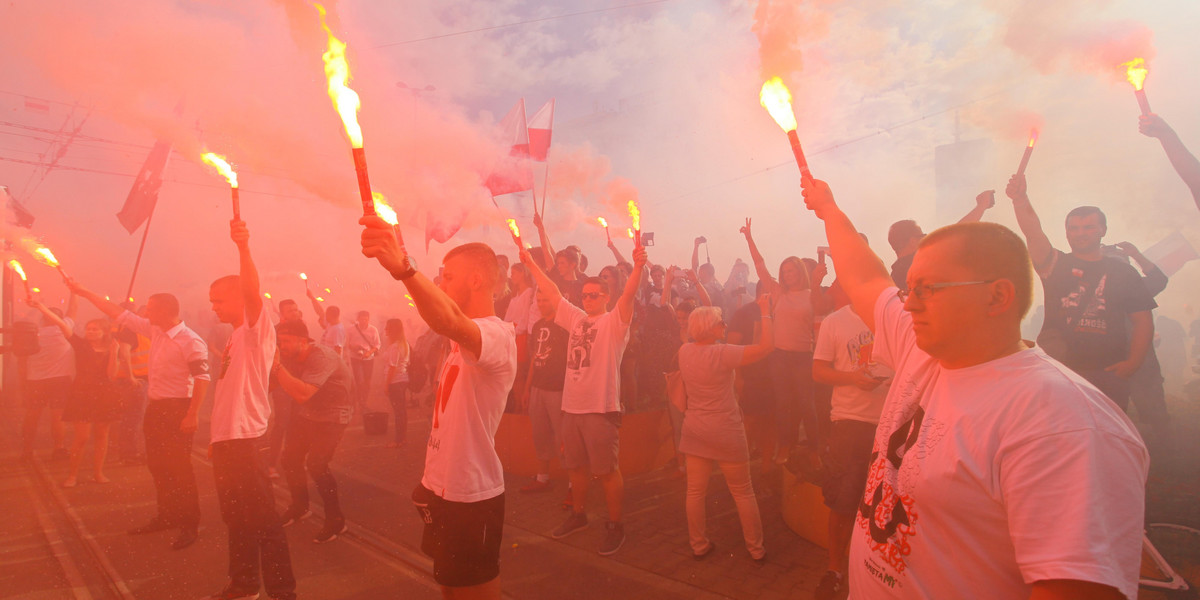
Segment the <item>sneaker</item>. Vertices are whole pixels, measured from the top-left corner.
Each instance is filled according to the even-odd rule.
[[[606,532],[598,553],[603,556],[608,556],[617,552],[623,544],[625,537],[623,523],[610,521],[607,521],[605,525]]]
[[[542,481],[535,478],[528,484],[520,488],[519,491],[523,493],[535,493],[547,491],[552,487],[552,485],[549,480],[545,481]]]
[[[282,516],[282,527],[286,527],[308,518],[312,516],[312,511],[307,509],[303,510],[291,509],[290,507]]]
[[[715,548],[715,543],[710,541],[707,549],[702,552],[698,553],[693,553],[693,558],[698,561],[704,559],[714,552]]]
[[[838,597],[844,586],[844,580],[843,575],[833,570],[828,570],[824,575],[814,593],[814,600],[833,600]]]
[[[260,596],[259,591],[238,591],[230,584],[221,591],[203,598],[200,600],[257,600]]]
[[[557,528],[552,532],[551,537],[554,539],[560,539],[588,527],[588,520],[585,513],[577,513],[572,511],[571,515]]]
[[[313,538],[313,543],[321,544],[331,542],[337,539],[340,535],[345,533],[348,529],[344,521],[340,522],[335,521],[333,522],[327,522],[324,526]]]

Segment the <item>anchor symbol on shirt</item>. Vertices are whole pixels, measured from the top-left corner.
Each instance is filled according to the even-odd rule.
[[[868,523],[872,539],[877,543],[883,544],[895,534],[900,525],[910,525],[909,516],[902,500],[897,498],[893,507],[891,516],[882,527],[878,525],[874,516],[883,500],[884,482],[880,481],[877,485],[870,503],[864,502],[860,505],[859,513]],[[912,418],[889,435],[888,444],[887,460],[892,469],[899,470],[903,460],[903,454],[916,443],[924,413],[922,408],[918,407]],[[871,457],[872,465],[880,454],[876,450]]]

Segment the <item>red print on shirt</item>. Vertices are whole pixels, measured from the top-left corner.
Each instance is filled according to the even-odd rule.
[[[459,365],[451,365],[446,368],[440,381],[437,393],[432,427],[436,430],[439,426],[439,415],[445,412],[448,402],[458,375],[460,370]]]

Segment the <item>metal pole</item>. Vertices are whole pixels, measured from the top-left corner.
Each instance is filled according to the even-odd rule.
[[[152,210],[146,221],[142,238],[131,277],[127,293],[122,301],[126,301],[131,297],[145,247],[154,211]]]

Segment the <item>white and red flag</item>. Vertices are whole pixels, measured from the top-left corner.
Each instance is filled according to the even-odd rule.
[[[551,143],[553,119],[555,100],[552,98],[538,110],[536,114],[529,120],[528,125],[529,156],[533,161],[546,162]]]
[[[487,179],[485,184],[493,197],[533,189],[533,175],[528,162],[530,155],[530,138],[526,119],[524,99],[522,97],[500,123],[503,139],[510,143],[509,156],[502,160]]]
[[[1178,230],[1144,251],[1144,255],[1169,277],[1178,272],[1186,263],[1200,258],[1200,254]]]

